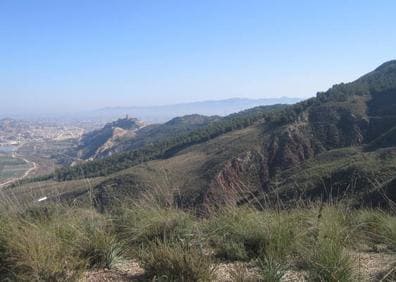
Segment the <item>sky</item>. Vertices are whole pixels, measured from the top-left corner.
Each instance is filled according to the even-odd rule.
[[[233,97],[254,98],[264,98],[285,96],[306,98],[326,89],[337,83],[351,81],[386,61],[396,58],[396,0],[330,0],[326,1],[302,0],[117,0],[0,0],[0,111],[4,113],[25,111],[36,112],[62,112],[119,106],[159,105],[194,101],[224,99]]]

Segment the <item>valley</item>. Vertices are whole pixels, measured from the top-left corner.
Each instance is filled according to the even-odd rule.
[[[210,206],[237,205],[250,202],[254,199],[268,203],[280,198],[285,206],[293,207],[298,199],[303,201],[336,199],[348,201],[352,206],[385,206],[388,200],[396,200],[394,190],[396,164],[395,160],[396,84],[396,62],[391,60],[353,82],[336,85],[327,91],[318,93],[316,97],[291,105],[278,105],[260,106],[223,117],[194,114],[175,118],[161,124],[147,124],[133,117],[127,116],[90,131],[69,125],[35,124],[4,119],[1,123],[1,139],[4,150],[17,151],[8,154],[16,163],[14,173],[8,166],[3,175],[3,181],[7,182],[7,176],[16,179],[23,177],[25,182],[16,190],[29,192],[38,180],[43,192],[57,184],[67,188],[69,183],[95,183],[94,186],[81,185],[77,192],[72,189],[58,196],[67,200],[73,199],[85,202],[89,196],[100,209],[111,209],[114,203],[113,199],[135,199],[157,187],[167,191],[169,203],[188,209],[193,208],[204,214]]]
[[[282,199],[283,205],[291,207],[296,204],[296,199],[303,201],[336,199],[348,201],[352,206],[382,206],[394,199],[395,167],[394,130],[396,118],[396,62],[392,61],[382,65],[375,70],[350,83],[336,85],[327,91],[318,93],[316,97],[290,106],[278,105],[257,107],[224,117],[192,115],[174,119],[164,124],[141,126],[136,119],[121,119],[84,136],[73,154],[81,159],[72,165],[60,168],[45,180],[67,186],[69,181],[102,180],[88,193],[77,193],[79,199],[89,196],[94,198],[97,205],[104,209],[111,208],[115,199],[135,199],[157,187],[167,191],[170,203],[187,209],[193,208],[205,213],[206,208],[216,205],[248,203],[258,198],[261,202],[272,203],[276,199]],[[73,198],[72,188],[64,197],[68,199]],[[129,134],[117,137],[117,133],[129,130]],[[24,188],[29,189],[29,183]]]
[[[31,135],[23,135],[8,126],[3,137],[1,202],[4,208],[10,205],[12,212],[2,219],[7,227],[5,238],[25,237],[23,231],[35,226],[33,249],[43,245],[42,240],[51,240],[62,251],[54,262],[63,266],[65,254],[70,264],[68,272],[46,270],[49,274],[76,281],[82,277],[89,281],[154,279],[160,274],[172,281],[394,281],[396,273],[396,219],[395,215],[396,185],[396,61],[390,61],[352,82],[338,84],[314,97],[293,105],[275,105],[259,106],[223,117],[193,114],[174,118],[164,123],[148,124],[133,117],[126,116],[89,131],[71,127],[38,129],[30,124]],[[42,249],[37,258],[26,260],[28,265],[41,261],[41,253],[54,255],[54,248]],[[20,244],[6,238],[11,250],[24,255]],[[77,263],[80,258],[87,264],[82,267]],[[16,217],[15,223],[7,220]]]
[[[396,1],[264,1],[260,0],[140,1],[123,0],[111,1],[0,1],[0,282],[337,282],[396,282]]]
[[[0,182],[1,187],[16,183],[25,179],[49,174],[54,172],[55,168],[60,166],[66,157],[62,155],[62,150],[69,150],[73,145],[77,143],[85,129],[74,126],[60,124],[44,121],[30,121],[5,118],[0,120],[0,157],[2,161],[1,165]]]

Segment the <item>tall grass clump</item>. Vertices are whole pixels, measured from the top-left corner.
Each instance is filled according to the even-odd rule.
[[[11,258],[11,251],[9,247],[7,239],[8,239],[8,235],[10,234],[8,230],[9,224],[8,220],[0,215],[0,276],[1,280],[15,280],[14,269],[15,265]]]
[[[229,208],[212,217],[207,224],[206,231],[208,234],[210,244],[214,249],[217,257],[227,260],[236,261],[247,261],[258,258],[271,256],[272,258],[282,259],[293,252],[297,234],[296,224],[291,219],[287,213],[277,213],[271,210],[265,211],[258,211],[253,209],[243,208]]]
[[[113,231],[112,222],[103,215],[98,213],[94,210],[88,208],[68,207],[60,205],[30,208],[21,215],[25,220],[42,228],[46,228],[56,236],[62,243],[67,245],[72,252],[74,256],[84,262],[87,268],[99,268],[103,267],[110,268],[121,258],[121,244],[117,241]]]
[[[119,246],[108,220],[103,216],[90,209],[80,209],[73,207],[58,206],[38,207],[26,209],[19,213],[13,213],[7,214],[6,220],[0,218],[0,275],[12,281],[76,281],[86,269],[94,267],[111,267],[116,260],[121,256]]]
[[[306,238],[305,246],[300,249],[301,255],[305,262],[312,281],[355,281],[355,274],[352,257],[346,252],[346,247],[352,243],[353,239],[352,231],[348,226],[349,219],[348,212],[344,211],[342,207],[330,206],[320,207],[318,211],[317,222],[313,224],[309,234]]]
[[[330,239],[322,239],[314,245],[312,247],[308,261],[308,268],[312,281],[355,281],[355,276],[352,258],[347,253],[345,248],[337,243],[337,242]]]
[[[143,249],[140,255],[140,262],[145,271],[146,277],[152,281],[170,281],[193,282],[198,281],[202,282],[207,281],[213,281],[215,277],[213,263],[209,256],[205,254],[202,249],[189,243],[183,242],[175,242],[169,243],[161,241],[154,242],[156,243],[151,243],[148,247]]]
[[[176,241],[182,239],[190,238],[194,231],[195,223],[193,217],[189,214],[183,211],[171,208],[163,208],[151,207],[135,206],[131,208],[125,208],[121,210],[114,220],[116,231],[119,237],[130,246],[136,246],[147,245],[158,240],[165,242],[166,241]]]
[[[305,222],[299,217],[299,213],[293,210],[291,211],[284,211],[280,212],[270,211],[263,211],[267,214],[269,230],[268,245],[265,254],[264,260],[281,262],[283,265],[285,260],[297,254],[300,241],[304,239],[305,233]]]
[[[259,271],[259,277],[260,277],[262,281],[269,282],[279,282],[283,278],[286,273],[287,268],[285,263],[277,260],[271,257],[266,257],[258,259],[257,264]]]
[[[123,253],[123,246],[117,239],[110,220],[92,210],[78,210],[69,214],[66,219],[65,219],[71,228],[71,230],[62,230],[62,226],[58,231],[60,237],[68,240],[70,245],[74,247],[75,254],[86,262],[88,268],[111,268],[122,259]]]
[[[10,261],[14,263],[8,271],[13,273],[17,281],[69,281],[77,279],[84,269],[84,262],[73,254],[73,249],[59,238],[49,226],[33,224],[19,219],[13,219],[6,233],[6,237],[8,252],[10,256]]]
[[[206,231],[208,235],[211,247],[214,249],[216,256],[222,259],[232,261],[248,261],[261,255],[265,250],[268,240],[268,232],[267,227],[260,213],[250,209],[240,208],[230,208],[213,215],[209,220],[206,226]]]
[[[382,244],[386,245],[390,249],[394,251],[396,250],[396,217],[379,210],[361,210],[356,212],[353,223],[358,235],[359,235],[361,240],[362,240],[370,246],[375,249],[377,245]]]

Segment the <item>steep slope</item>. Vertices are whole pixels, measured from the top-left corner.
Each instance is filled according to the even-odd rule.
[[[363,199],[367,203],[377,198],[372,193],[382,191],[379,187],[396,177],[394,146],[394,128],[396,124],[396,60],[383,65],[352,83],[336,85],[326,92],[318,93],[317,97],[269,114],[260,121],[240,130],[234,130],[202,143],[185,148],[166,160],[151,161],[134,167],[98,186],[98,195],[102,199],[118,193],[132,193],[137,196],[133,187],[138,187],[142,191],[149,191],[153,187],[160,186],[174,196],[173,200],[181,206],[204,206],[229,202],[237,203],[259,199],[270,200],[280,197],[285,203],[290,200],[349,196],[358,205]],[[110,186],[115,181],[124,175],[130,175],[129,181],[122,185]],[[387,184],[387,191],[394,190]]]
[[[136,134],[131,138],[123,138],[118,144],[107,151],[107,155],[111,155],[115,153],[121,153],[126,151],[139,149],[151,144],[182,134],[187,134],[193,131],[206,126],[210,123],[220,120],[220,117],[214,116],[188,115],[187,116],[179,117],[173,119],[163,124],[155,124],[146,126],[141,128],[135,132]]]
[[[342,198],[346,197],[356,204],[384,204],[384,198],[395,196],[396,162],[394,130],[396,123],[396,61],[391,61],[351,83],[337,85],[313,98],[292,106],[275,108],[258,108],[222,119],[192,132],[148,146],[96,162],[91,162],[79,168],[69,168],[58,172],[57,179],[80,178],[79,170],[90,176],[107,176],[94,189],[95,201],[103,208],[111,205],[114,198],[122,199],[139,197],[144,193],[157,193],[159,189],[167,201],[185,207],[205,207],[227,203],[235,204],[259,200],[261,205],[280,201],[288,206],[298,199]]]
[[[137,130],[144,126],[143,122],[133,118],[126,117],[105,125],[102,129],[98,129],[87,133],[83,135],[81,139],[77,148],[77,157],[81,159],[92,159],[105,156],[111,154],[106,152],[108,152],[120,142],[121,142],[122,138],[132,138],[136,134]]]
[[[66,180],[90,177],[105,176],[130,167],[150,160],[168,158],[181,150],[190,146],[210,140],[227,132],[247,127],[263,119],[270,113],[285,108],[285,105],[275,105],[258,107],[222,118],[212,117],[208,123],[194,123],[188,122],[189,126],[185,126],[186,118],[177,118],[164,125],[163,130],[154,129],[152,135],[148,134],[141,139],[133,140],[129,147],[129,149],[104,159],[88,162],[78,166],[70,167],[66,167],[56,172],[54,176],[56,180]],[[137,145],[143,145],[133,149],[133,144]],[[143,142],[139,144],[139,140]]]
[[[102,159],[122,152],[139,149],[154,142],[158,142],[167,138],[180,134],[186,134],[199,128],[207,126],[211,122],[221,119],[215,116],[210,117],[198,115],[190,115],[176,118],[175,118],[163,124],[144,125],[144,123],[134,118],[130,118],[120,119],[114,122],[106,124],[103,128],[87,133],[81,139],[76,154],[77,158],[85,160]]]

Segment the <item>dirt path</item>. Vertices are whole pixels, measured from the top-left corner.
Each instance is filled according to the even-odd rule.
[[[34,171],[38,168],[38,165],[34,162],[28,160],[22,156],[17,156],[17,155],[14,151],[12,154],[12,158],[16,159],[20,159],[22,160],[29,165],[30,165],[30,168],[20,177],[10,179],[7,181],[3,183],[0,183],[0,188],[2,188],[6,186],[14,183],[23,179],[27,177]]]
[[[139,265],[136,261],[132,260],[133,261],[128,261],[117,264],[114,269],[110,270],[98,270],[90,271],[86,272],[84,276],[79,282],[113,282],[140,281],[144,281],[143,277],[144,271]]]
[[[22,177],[18,178],[18,180],[24,179],[25,178],[29,176],[32,172],[36,170],[38,166],[37,165],[35,162],[30,161],[25,158],[22,157],[20,158],[32,167],[30,168],[26,171]]]

